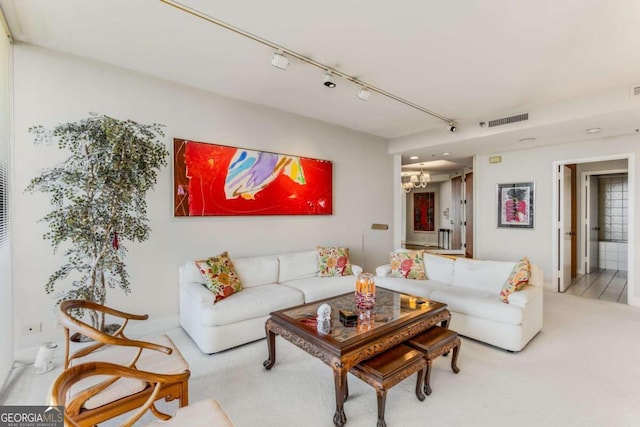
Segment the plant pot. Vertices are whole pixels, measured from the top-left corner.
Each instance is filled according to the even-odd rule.
[[[80,343],[93,342],[93,339],[82,334],[77,332],[70,336],[70,341]],[[113,335],[122,325],[113,323],[111,324],[107,324],[102,331],[103,332],[109,335]]]

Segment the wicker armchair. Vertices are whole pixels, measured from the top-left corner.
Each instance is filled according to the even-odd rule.
[[[179,407],[188,406],[188,381],[190,373],[188,364],[170,338],[163,334],[145,337],[141,340],[130,339],[125,336],[124,330],[130,320],[146,320],[148,316],[127,313],[85,300],[69,300],[60,304],[59,319],[64,329],[65,337],[65,358],[63,375],[67,374],[75,378],[75,365],[96,362],[106,362],[110,367],[117,366],[119,376],[112,375],[108,381],[89,373],[71,389],[73,405],[66,409],[66,414],[77,426],[92,426],[138,408],[148,409],[157,417],[164,420],[169,419],[170,415],[160,412],[153,403],[161,398],[170,401],[179,398]],[[120,319],[123,323],[116,332],[110,335],[96,329],[72,315],[78,309],[87,309],[105,313]],[[93,343],[87,344],[72,352],[71,334],[76,332],[93,339]],[[141,372],[138,376],[131,374],[129,370]]]

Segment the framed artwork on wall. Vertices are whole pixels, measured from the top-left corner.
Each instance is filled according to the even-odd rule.
[[[413,217],[414,227],[414,231],[423,231],[427,232],[431,231],[435,231],[435,193],[432,192],[413,193],[413,209],[414,213]]]
[[[332,215],[332,162],[324,160],[240,148],[208,143],[174,139],[174,216],[230,216],[253,215]]]
[[[534,226],[534,182],[527,182],[525,183],[497,184],[498,216],[498,228],[521,228],[532,229]]]

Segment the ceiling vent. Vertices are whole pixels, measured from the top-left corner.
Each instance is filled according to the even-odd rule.
[[[492,127],[504,125],[517,122],[528,120],[528,113],[524,113],[522,114],[516,115],[508,117],[492,120],[488,122],[488,127]]]
[[[635,86],[631,86],[630,93],[631,97],[640,96],[640,85],[633,85]]]

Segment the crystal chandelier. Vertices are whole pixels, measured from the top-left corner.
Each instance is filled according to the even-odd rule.
[[[426,173],[421,170],[419,174],[415,174],[407,175],[403,176],[401,184],[402,188],[405,193],[409,193],[413,189],[426,188],[430,180],[430,174]]]

